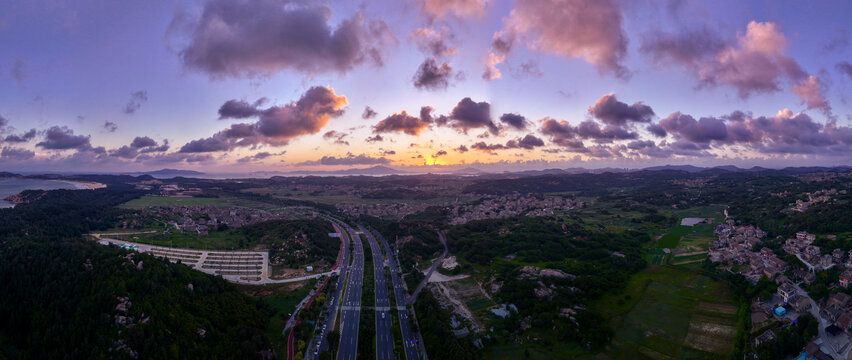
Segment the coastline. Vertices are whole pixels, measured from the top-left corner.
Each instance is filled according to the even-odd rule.
[[[67,184],[73,186],[73,189],[68,190],[93,190],[108,187],[105,184],[96,182],[90,182],[69,180],[49,179],[44,179],[44,181]],[[22,191],[17,193],[6,196],[0,200],[0,208],[12,208],[18,204],[27,201],[21,197]],[[20,177],[18,179],[24,180],[27,178]],[[23,190],[27,190],[25,187]]]
[[[92,190],[99,189],[108,187],[105,184],[96,182],[87,182],[71,180],[54,180],[54,181],[72,184],[76,187],[77,190]]]

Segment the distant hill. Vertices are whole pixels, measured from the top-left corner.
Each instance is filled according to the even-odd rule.
[[[328,171],[302,170],[280,173],[284,175],[291,175],[295,176],[300,175],[325,176],[355,176],[362,175],[371,176],[394,175],[403,175],[408,173],[403,171],[381,165],[371,167],[365,168],[353,168],[349,169]]]
[[[600,168],[587,170],[587,172],[595,174],[612,173],[622,173],[629,172],[629,169],[623,168],[617,168],[607,167],[605,168]]]
[[[788,167],[781,169],[775,169],[756,166],[746,169],[731,165],[726,165],[711,167],[699,167],[691,165],[666,165],[664,166],[648,167],[640,170],[649,171],[660,171],[664,170],[685,171],[690,173],[707,172],[718,172],[722,171],[733,172],[772,172],[780,174],[793,175],[818,172],[841,172],[850,170],[852,167],[848,166],[824,167]]]
[[[573,171],[568,171],[561,169],[555,168],[550,169],[536,170],[528,170],[513,172],[505,172],[504,175],[508,175],[524,177],[529,176],[555,175],[561,175],[568,174],[586,172],[590,171],[587,169],[578,168],[570,169]],[[574,172],[573,170],[583,170]]]
[[[391,168],[386,166],[380,165],[361,169],[349,169],[336,172],[340,174],[351,175],[387,175],[404,174],[405,172]]]
[[[205,173],[191,170],[185,170],[164,168],[159,170],[151,171],[134,172],[124,173],[123,174],[138,176],[141,175],[150,175],[156,177],[199,177],[205,175]]]
[[[670,170],[692,172],[690,173],[699,172],[709,169],[707,168],[694,166],[692,165],[665,165],[663,166],[659,166],[649,167],[640,169],[646,171],[651,171]]]
[[[851,168],[848,166],[839,166],[835,167],[786,167],[780,171],[790,174],[801,174],[819,172],[841,172],[849,170]]]
[[[722,166],[717,166],[712,169],[719,169],[728,171],[735,172],[745,171],[746,170],[733,165],[724,165]]]
[[[628,172],[628,169],[620,168],[613,168],[609,167],[605,168],[590,169],[578,167],[574,167],[572,168],[567,168],[563,169],[555,168],[539,170],[528,170],[513,172],[505,172],[504,175],[508,175],[525,177],[530,176],[557,175],[586,174],[618,173]]]
[[[461,169],[459,169],[451,172],[451,174],[458,175],[477,175],[486,174],[486,172],[475,168],[469,167]]]

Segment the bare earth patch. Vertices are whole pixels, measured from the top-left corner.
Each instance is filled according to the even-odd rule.
[[[436,298],[443,308],[452,307],[453,311],[452,312],[469,320],[474,325],[474,332],[479,332],[484,329],[483,325],[478,322],[468,307],[461,301],[458,292],[442,283],[431,283],[428,287]]]
[[[719,313],[727,315],[732,315],[737,313],[738,309],[736,305],[719,303],[702,302],[698,304],[697,310],[708,313]]]
[[[701,316],[694,316],[690,324],[688,332],[684,344],[696,349],[722,355],[727,353],[731,349],[736,330],[734,326],[712,322],[713,318]]]

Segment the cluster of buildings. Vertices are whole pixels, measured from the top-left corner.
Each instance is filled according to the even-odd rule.
[[[337,209],[349,215],[354,216],[366,215],[383,218],[388,218],[401,219],[408,215],[422,212],[432,206],[436,206],[436,204],[429,204],[425,203],[415,204],[401,202],[399,203],[386,203],[374,204],[352,203],[339,203],[335,205]],[[445,203],[438,206],[449,206],[449,204]]]
[[[790,282],[785,280],[778,288],[776,297],[762,306],[759,302],[753,302],[750,308],[751,314],[751,322],[754,329],[761,329],[762,333],[752,339],[755,347],[765,343],[778,340],[772,322],[777,321],[782,323],[781,327],[789,326],[797,322],[798,316],[809,313],[822,318],[817,326],[822,327],[829,323],[824,329],[825,333],[833,337],[845,333],[852,334],[852,296],[841,292],[832,294],[824,303],[818,304],[806,293]],[[820,346],[819,344],[825,345],[825,337],[809,342],[796,359],[835,359],[823,351],[833,352],[831,347]],[[835,352],[842,353],[846,345]]]
[[[551,216],[556,211],[565,211],[583,207],[583,202],[574,199],[559,197],[547,197],[541,198],[529,195],[511,194],[502,196],[486,197],[477,203],[454,206],[450,211],[450,224],[463,224],[473,220],[504,218],[521,215],[532,216]]]
[[[841,263],[846,259],[845,267],[852,268],[852,252],[850,252],[848,258],[841,249],[835,249],[829,254],[823,254],[820,247],[812,244],[816,238],[816,236],[803,231],[797,233],[795,238],[787,239],[782,247],[786,252],[796,256],[812,270],[816,271],[825,270],[835,266],[835,263]]]
[[[727,220],[725,224],[719,225],[714,232],[720,237],[713,241],[709,254],[710,260],[714,262],[729,262],[741,265],[738,272],[751,282],[756,283],[762,276],[780,283],[788,281],[784,273],[791,268],[785,261],[781,259],[769,248],[763,247],[756,251],[751,251],[761,244],[761,238],[767,234],[763,231],[751,225],[743,226],[734,226],[733,220]],[[815,279],[815,272],[829,269],[835,266],[842,266],[845,270],[840,276],[838,280],[839,285],[845,288],[852,284],[852,251],[845,252],[840,249],[834,249],[829,253],[823,254],[821,247],[812,244],[816,239],[815,235],[802,231],[797,233],[795,238],[787,239],[781,248],[788,254],[795,255],[808,269],[793,269],[792,275],[807,284],[811,284]]]
[[[216,230],[221,224],[231,228],[237,228],[270,220],[280,219],[281,215],[263,210],[238,207],[223,208],[223,207],[196,205],[192,206],[173,205],[171,206],[150,208],[159,216],[178,220],[169,221],[168,225],[178,231],[189,232],[194,231],[201,235],[207,235],[210,230]]]
[[[194,196],[201,195],[203,191],[199,188],[183,188],[176,184],[164,184],[159,187],[159,191],[161,196]]]
[[[763,331],[752,340],[755,347],[767,342],[779,340],[767,322],[778,320],[788,325],[796,321],[787,312],[794,311],[798,314],[811,313],[821,318],[819,327],[831,324],[824,328],[825,333],[835,337],[844,333],[852,335],[852,296],[844,292],[835,292],[824,302],[816,302],[804,291],[788,279],[788,275],[805,284],[811,284],[816,280],[816,271],[824,271],[836,266],[843,267],[844,271],[839,275],[837,282],[828,288],[848,288],[852,280],[852,251],[846,252],[838,248],[827,251],[814,244],[817,236],[804,231],[797,232],[794,238],[786,239],[781,247],[783,251],[798,258],[807,268],[794,269],[790,272],[790,266],[766,247],[761,247],[761,238],[767,234],[754,226],[735,226],[733,220],[729,219],[715,229],[718,239],[713,242],[710,251],[710,260],[714,262],[730,262],[742,265],[734,268],[754,284],[763,276],[779,284],[776,297],[762,306],[759,301],[751,305],[751,322],[754,328]],[[807,194],[808,201],[800,200],[790,205],[792,210],[802,212],[815,203],[831,201],[834,195],[845,192],[829,189]],[[846,344],[839,350],[821,347],[818,342],[809,342],[797,359],[833,359],[823,351],[845,354]],[[786,193],[773,193],[772,196],[786,196]],[[816,341],[827,341],[825,336]],[[829,235],[830,240],[836,237]]]
[[[763,324],[774,319],[788,324],[794,321],[787,312],[794,311],[798,314],[810,313],[821,318],[820,327],[830,324],[823,331],[833,337],[844,333],[852,335],[852,296],[844,292],[836,292],[830,295],[826,301],[817,302],[782,274],[776,274],[774,280],[779,284],[776,298],[768,303],[771,307],[765,308],[756,303],[751,306],[751,318],[754,328],[765,328]],[[840,249],[834,249],[829,253],[823,254],[824,250],[813,244],[817,237],[805,231],[797,232],[795,238],[787,239],[782,246],[783,251],[795,256],[809,268],[792,270],[793,277],[805,284],[812,284],[816,278],[815,272],[829,269],[835,266],[841,266],[846,269],[840,274],[837,284],[829,285],[829,289],[846,288],[852,283],[852,251],[846,252]],[[804,359],[832,359],[812,341],[801,353]],[[754,338],[755,346],[778,339],[771,329]],[[770,253],[770,249],[762,248],[761,253]],[[748,280],[756,281],[752,277]]]
[[[821,190],[811,193],[806,193],[808,200],[805,201],[801,200],[796,200],[796,202],[790,204],[790,209],[794,211],[803,212],[807,210],[811,205],[819,203],[831,201],[833,197],[838,194],[846,194],[846,190],[839,191],[835,189],[829,189],[827,190]]]
[[[740,226],[735,226],[733,220],[729,219],[724,223],[716,227],[714,233],[718,235],[718,239],[714,240],[710,249],[709,257],[712,262],[731,262],[747,266],[741,267],[740,273],[754,284],[762,277],[773,279],[782,274],[789,268],[788,264],[777,256],[769,249],[764,247],[757,251],[752,251],[757,245],[761,244],[761,240],[767,233],[752,225]]]
[[[512,194],[500,196],[485,196],[479,201],[471,203],[463,203],[457,200],[452,202],[436,203],[423,203],[415,204],[402,202],[374,204],[352,203],[336,203],[336,208],[349,215],[355,216],[366,215],[378,217],[401,219],[408,215],[425,211],[431,207],[438,206],[449,212],[451,225],[463,224],[475,220],[504,218],[521,215],[530,216],[551,216],[557,211],[569,210],[582,207],[584,203],[574,199],[558,197],[548,197],[542,198],[529,195]]]
[[[810,313],[816,313],[830,324],[825,330],[835,336],[843,332],[852,333],[852,296],[846,293],[842,292],[833,293],[823,304],[818,304],[805,293],[801,293],[797,287],[789,282],[785,282],[777,288],[777,294],[783,304],[772,309],[774,314],[780,317],[784,316],[788,310],[794,310],[799,314]],[[756,309],[752,309],[753,321]]]

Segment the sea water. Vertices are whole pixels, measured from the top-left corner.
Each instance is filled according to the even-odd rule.
[[[14,178],[0,178],[0,208],[9,208],[15,205],[3,199],[11,195],[17,194],[25,190],[44,190],[67,189],[83,189],[85,186],[67,182],[51,180]]]

